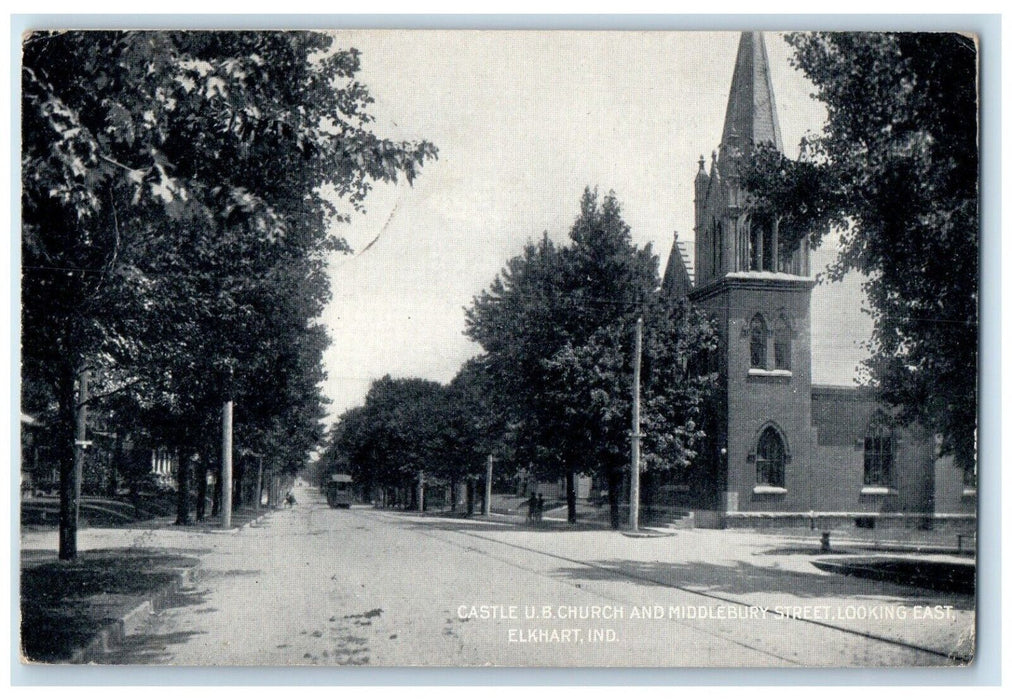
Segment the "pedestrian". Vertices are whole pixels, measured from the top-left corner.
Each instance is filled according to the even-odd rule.
[[[539,523],[543,520],[544,504],[544,499],[542,495],[538,493],[537,497],[536,510],[536,519]]]
[[[528,500],[528,507],[527,522],[533,522],[535,518],[536,511],[537,505],[537,498],[534,492],[532,492]]]
[[[292,492],[290,490],[285,497],[285,503],[286,507],[291,508],[296,504],[296,500]]]

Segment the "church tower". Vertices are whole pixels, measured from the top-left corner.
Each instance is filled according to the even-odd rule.
[[[758,218],[749,213],[739,171],[754,145],[764,143],[783,149],[764,38],[760,32],[743,32],[740,38],[719,149],[711,156],[709,172],[701,156],[695,182],[695,280],[688,297],[711,316],[719,328],[720,344],[717,366],[720,381],[719,410],[711,430],[714,441],[702,459],[709,493],[702,499],[720,520],[735,512],[799,511],[808,503],[813,435],[811,413],[810,299],[814,280],[810,277],[808,237],[789,249],[778,241],[778,218]]]

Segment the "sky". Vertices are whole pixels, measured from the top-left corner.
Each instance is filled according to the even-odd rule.
[[[719,143],[739,34],[731,32],[336,31],[336,45],[362,51],[361,80],[373,96],[374,131],[385,138],[432,141],[439,149],[439,159],[426,164],[414,184],[378,185],[366,201],[366,210],[334,228],[354,248],[354,255],[336,255],[331,263],[333,299],[322,319],[333,341],[325,356],[331,417],[362,403],[371,381],[386,375],[449,381],[464,361],[482,350],[464,336],[464,309],[527,242],[547,233],[554,241],[565,242],[586,185],[616,193],[635,245],[651,244],[663,272],[676,230],[692,254],[693,181],[701,154],[708,159]],[[813,383],[851,385],[873,325],[863,310],[858,277],[815,287],[812,304]],[[789,65],[790,48],[777,33],[765,35],[785,152],[795,158],[802,135],[820,131],[826,115],[806,78]],[[835,241],[829,240],[812,256],[812,272],[823,269],[835,256]]]

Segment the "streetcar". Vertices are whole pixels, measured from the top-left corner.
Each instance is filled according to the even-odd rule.
[[[352,503],[352,478],[349,474],[336,473],[331,475],[326,488],[326,496],[328,505],[332,508],[350,508]]]

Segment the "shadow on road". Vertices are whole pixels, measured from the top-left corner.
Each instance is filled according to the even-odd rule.
[[[906,604],[915,596],[919,605],[951,605],[958,610],[974,610],[974,599],[972,595],[942,595],[935,591],[883,581],[864,580],[838,575],[829,576],[787,570],[774,566],[759,566],[746,562],[731,564],[718,564],[698,561],[681,563],[647,562],[631,560],[607,560],[588,566],[562,567],[555,572],[573,581],[598,581],[613,580],[618,576],[628,577],[643,585],[676,587],[706,593],[738,595],[760,593],[785,594],[802,598],[875,598],[876,602]]]
[[[140,634],[131,636],[129,645],[98,659],[98,663],[110,665],[159,664],[169,662],[173,656],[167,651],[169,646],[186,643],[189,639],[206,632],[187,631],[162,634]]]
[[[578,522],[574,524],[559,520],[546,520],[536,523],[526,521],[523,517],[492,516],[496,519],[487,519],[483,516],[468,517],[447,512],[425,512],[376,509],[372,512],[398,519],[403,525],[421,530],[444,530],[449,531],[472,530],[479,532],[494,532],[498,531],[519,532],[525,531],[540,532],[560,532],[611,531],[610,528],[594,522]]]

